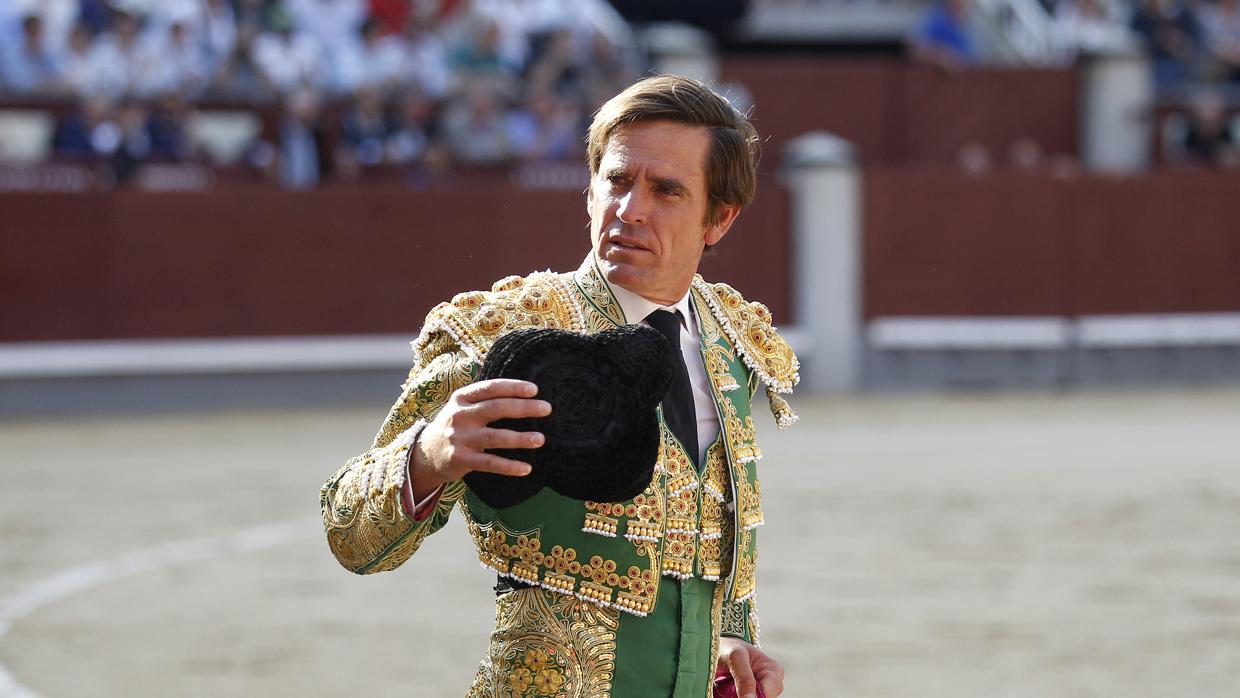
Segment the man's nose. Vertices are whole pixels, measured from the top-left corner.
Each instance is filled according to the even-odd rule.
[[[645,225],[647,216],[647,201],[640,194],[637,187],[633,187],[620,199],[617,214],[621,221],[630,225]]]

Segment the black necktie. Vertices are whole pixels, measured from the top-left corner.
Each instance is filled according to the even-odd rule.
[[[679,312],[656,310],[645,318],[651,326],[661,332],[673,348],[676,359],[675,374],[668,392],[662,402],[664,418],[673,433],[677,437],[696,467],[699,457],[695,409],[692,389],[686,365],[680,350],[680,335],[681,325]]]

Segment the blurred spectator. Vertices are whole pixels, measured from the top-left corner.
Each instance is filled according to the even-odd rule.
[[[446,155],[445,149],[439,144],[440,140],[433,106],[418,90],[408,90],[400,96],[387,144],[387,153],[390,161],[398,165],[410,165],[421,162],[432,163],[441,162]]]
[[[341,141],[336,151],[335,163],[342,178],[354,179],[363,169],[376,167],[385,163],[387,155],[387,140],[390,130],[381,94],[375,86],[367,85],[358,90],[350,106],[345,110],[340,119]]]
[[[404,34],[406,53],[403,71],[405,87],[413,86],[428,96],[441,99],[455,85],[448,59],[447,50],[443,41],[437,33],[433,18],[415,15],[411,15],[405,25]]]
[[[911,39],[913,57],[946,70],[955,70],[977,63],[977,50],[968,30],[968,15],[970,6],[968,0],[936,0]]]
[[[58,84],[59,70],[51,50],[47,47],[44,36],[42,19],[37,14],[28,14],[21,19],[21,35],[17,41],[7,44],[0,58],[3,70],[3,81],[11,91],[23,94],[44,93],[54,90]]]
[[[466,163],[476,165],[497,165],[507,161],[510,154],[504,113],[501,107],[500,96],[493,87],[485,84],[476,84],[469,88],[464,98],[456,101],[450,105],[444,117],[444,131],[448,146],[453,156]]]
[[[94,67],[92,61],[93,37],[89,26],[83,23],[76,26],[72,31],[65,49],[58,59],[60,66],[60,80],[65,89],[73,94],[82,95],[91,93],[94,73]]]
[[[595,34],[603,34],[614,44],[627,45],[631,38],[628,26],[618,12],[604,0],[475,0],[473,6],[477,12],[495,19],[505,34],[505,53],[510,62],[523,65],[528,59],[527,49],[533,47],[536,51],[544,38],[557,31],[568,31],[578,52],[584,52]]]
[[[108,158],[116,150],[120,141],[120,129],[114,118],[113,108],[109,99],[101,95],[95,95],[84,99],[60,120],[53,136],[53,154],[60,159],[90,161]]]
[[[117,183],[124,183],[133,177],[142,163],[152,155],[152,141],[148,123],[149,115],[147,108],[140,102],[135,100],[127,100],[121,104],[117,122],[119,129],[119,140],[110,161],[113,174]]]
[[[54,53],[61,51],[67,42],[72,28],[77,24],[81,8],[78,0],[0,0],[0,21],[7,24],[0,33],[0,45],[18,41],[22,30],[21,21],[28,16],[34,16],[39,19],[42,34],[41,45],[46,49]]]
[[[581,124],[582,116],[575,102],[560,97],[548,87],[542,86],[532,89],[521,107],[510,112],[507,119],[507,138],[512,154],[519,159],[529,161],[568,160],[581,156]]]
[[[114,17],[111,32],[104,33],[96,39],[90,58],[93,73],[92,90],[116,98],[136,94],[138,85],[143,83],[147,74],[147,66],[144,61],[153,58],[148,51],[144,54],[139,39],[140,21],[132,14],[118,11]]]
[[[205,89],[212,71],[209,57],[199,42],[192,40],[182,18],[174,18],[162,33],[150,35],[144,43],[141,61],[147,67],[143,81],[137,86],[139,94],[150,96],[159,96],[173,94],[191,97],[199,97]]]
[[[386,90],[398,86],[403,78],[411,47],[402,35],[383,36],[377,19],[367,18],[360,30],[360,41],[356,46],[341,53],[336,57],[338,87],[348,91],[363,87],[376,86]]]
[[[1240,154],[1237,150],[1222,95],[1215,90],[1203,90],[1194,97],[1183,144],[1182,164],[1219,168],[1233,168],[1240,164]]]
[[[319,43],[311,35],[294,30],[287,14],[277,8],[271,15],[269,21],[270,30],[259,35],[252,41],[252,58],[261,76],[271,90],[278,94],[287,95],[303,88],[318,88],[326,85],[328,73],[324,55]]]
[[[477,23],[493,24],[495,28],[497,53],[507,65],[520,66],[525,64],[529,56],[531,39],[537,37],[538,31],[533,25],[537,13],[525,6],[532,4],[516,0],[473,0],[469,4],[468,20],[463,23],[462,27],[467,33],[473,30]]]
[[[168,162],[180,162],[190,159],[193,155],[187,132],[188,116],[193,112],[189,102],[174,94],[168,94],[156,102],[151,109],[147,122],[147,130],[150,141],[150,159]]]
[[[1130,33],[1123,18],[1114,5],[1106,0],[1061,0],[1055,6],[1053,16],[1055,36],[1065,63],[1071,63],[1080,53],[1100,50],[1123,45],[1127,42]]]
[[[1141,37],[1152,60],[1155,85],[1160,88],[1171,87],[1184,83],[1191,77],[1201,49],[1201,32],[1199,23],[1189,7],[1180,0],[1144,0],[1132,17],[1131,27]]]
[[[255,60],[256,49],[255,40],[259,34],[256,25],[241,23],[238,27],[237,40],[231,52],[224,58],[218,67],[212,81],[212,92],[214,96],[226,99],[242,98],[252,101],[258,101],[271,95],[271,87],[267,78]]]
[[[302,87],[289,94],[284,103],[284,112],[279,127],[277,164],[279,181],[283,186],[294,189],[310,188],[317,184],[323,171],[320,161],[323,151],[323,132],[321,120],[321,98],[314,90]]]
[[[324,86],[338,94],[347,93],[356,87],[355,75],[349,73],[349,58],[357,54],[360,37],[359,33],[367,16],[368,7],[365,0],[283,0],[295,30],[314,39],[323,51],[323,66],[326,72]]]
[[[238,21],[230,0],[205,0],[202,6],[200,23],[198,29],[198,40],[202,44],[209,62],[209,73],[212,79],[223,71],[234,51],[238,40]]]
[[[293,24],[298,31],[303,32],[314,38],[328,53],[351,49],[357,40],[359,30],[367,17],[368,7],[365,0],[283,0]]]
[[[542,50],[526,72],[526,81],[540,89],[549,88],[561,94],[584,94],[586,90],[583,84],[582,56],[578,54],[571,31],[564,29],[559,29],[548,35],[543,42]]]
[[[1240,0],[1217,0],[1213,3],[1200,6],[1201,24],[1204,30],[1206,50],[1214,65],[1212,66],[1217,77],[1233,82],[1240,82]]]
[[[499,25],[493,18],[482,15],[474,15],[467,20],[467,25],[449,54],[450,66],[464,83],[485,83],[510,95],[514,92],[515,82],[520,66],[508,60],[501,50],[501,37]]]

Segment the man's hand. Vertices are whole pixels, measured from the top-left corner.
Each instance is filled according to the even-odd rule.
[[[716,671],[726,669],[732,675],[739,698],[756,698],[757,694],[756,684],[760,684],[766,698],[777,698],[783,691],[784,670],[781,665],[758,648],[742,640],[731,637],[720,637],[719,657]]]
[[[487,453],[486,449],[521,448],[537,448],[544,444],[544,434],[491,428],[487,425],[499,419],[541,417],[550,414],[551,404],[545,401],[533,399],[537,392],[537,386],[531,382],[508,379],[493,379],[472,384],[456,390],[434,419],[422,432],[414,449],[410,465],[410,477],[415,500],[423,498],[442,484],[459,479],[470,471],[482,471],[511,476],[525,476],[531,471],[528,464]]]

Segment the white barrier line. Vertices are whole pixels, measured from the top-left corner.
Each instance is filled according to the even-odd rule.
[[[209,559],[235,553],[244,553],[290,543],[301,537],[309,537],[308,531],[317,531],[318,517],[283,523],[257,526],[229,534],[168,543],[126,553],[111,559],[72,567],[37,582],[0,602],[0,642],[17,621],[41,608],[82,592],[137,574],[172,565]],[[0,662],[0,698],[42,698],[38,693],[22,684]]]
[[[407,368],[413,359],[407,335],[372,335],[367,336],[268,337],[204,339],[120,340],[0,343],[0,378],[26,378],[121,375],[205,374],[225,372],[302,371]]]
[[[1086,348],[1221,347],[1240,345],[1240,313],[1183,313],[1179,314],[1145,315],[1084,316],[1075,319],[1064,317],[918,317],[888,316],[873,318],[866,329],[869,345],[880,350],[1060,350],[1076,347]]]

